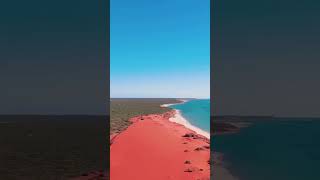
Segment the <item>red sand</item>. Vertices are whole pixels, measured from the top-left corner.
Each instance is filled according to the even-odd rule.
[[[111,152],[110,153],[110,180],[127,180],[131,179],[138,180],[164,180],[168,179],[177,180],[210,180],[210,167],[208,162],[210,157],[210,153],[209,140],[202,136],[198,135],[181,125],[169,121],[168,119],[173,116],[174,111],[173,111],[160,115],[155,114],[143,116],[139,116],[131,119],[134,123],[123,132],[112,138],[113,142],[110,148]],[[182,137],[187,133],[192,133],[195,137]],[[191,163],[186,163],[187,160]]]

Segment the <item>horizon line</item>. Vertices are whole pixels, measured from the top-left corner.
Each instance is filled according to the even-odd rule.
[[[210,99],[210,97],[110,97],[110,99],[120,98],[118,99],[122,98],[125,99],[123,98],[138,99],[146,99],[150,98],[151,100],[151,98],[160,99]]]

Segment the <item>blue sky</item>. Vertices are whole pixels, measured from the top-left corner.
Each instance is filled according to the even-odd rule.
[[[111,0],[110,38],[111,48],[110,46],[111,97],[186,97],[209,98],[210,92],[210,0],[134,0]]]

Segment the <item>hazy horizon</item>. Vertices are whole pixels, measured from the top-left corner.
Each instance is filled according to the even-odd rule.
[[[210,99],[210,97],[206,98],[202,98],[186,97],[110,97],[110,99]]]

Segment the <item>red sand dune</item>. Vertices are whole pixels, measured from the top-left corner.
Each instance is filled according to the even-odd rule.
[[[110,180],[164,180],[168,179],[177,180],[210,180],[210,168],[209,163],[210,153],[209,140],[202,136],[198,135],[181,125],[169,121],[168,119],[173,115],[174,111],[173,111],[160,115],[154,114],[150,115],[140,116],[131,119],[134,123],[123,132],[112,138],[112,142],[110,156]],[[190,133],[189,137],[182,137],[188,133]]]

